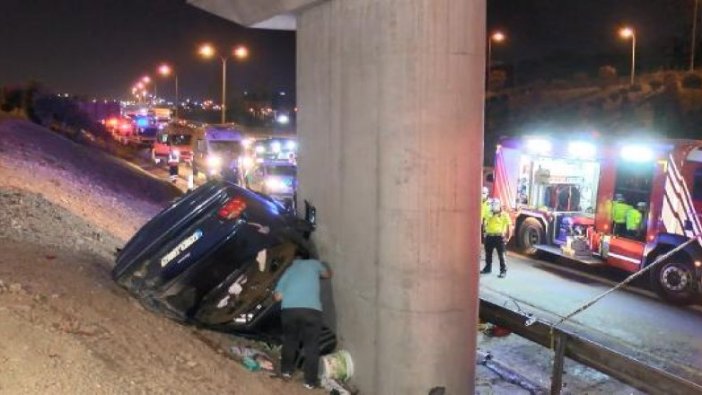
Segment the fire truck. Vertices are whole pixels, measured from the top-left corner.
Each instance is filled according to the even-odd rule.
[[[579,140],[550,139],[542,137],[503,138],[497,147],[494,172],[493,196],[499,198],[512,217],[514,225],[514,241],[517,249],[526,254],[542,252],[564,256],[583,264],[611,266],[632,273],[641,270],[661,256],[702,233],[699,216],[702,212],[702,141],[684,140],[648,140],[632,141],[587,138]],[[699,301],[701,289],[702,245],[698,239],[657,265],[648,273],[651,287],[664,299],[675,304],[689,304]],[[624,229],[613,224],[613,205],[626,203],[630,210],[640,210],[641,219],[636,229]]]

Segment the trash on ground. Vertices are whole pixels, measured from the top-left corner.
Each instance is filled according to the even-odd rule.
[[[321,377],[344,382],[353,376],[354,371],[354,367],[352,359],[348,351],[344,350],[339,350],[337,352],[320,357]]]
[[[261,369],[268,371],[274,371],[274,364],[271,357],[269,357],[266,353],[247,346],[235,345],[230,348],[231,353],[235,356],[241,359],[243,364],[250,370],[255,371]],[[250,369],[249,366],[254,364],[258,367],[255,369]]]

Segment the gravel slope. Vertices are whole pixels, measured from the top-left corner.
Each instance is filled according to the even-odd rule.
[[[113,263],[113,254],[140,226],[180,193],[172,186],[127,163],[86,147],[77,145],[34,124],[14,120],[0,122],[0,287],[0,394],[310,394],[297,383],[287,383],[249,372],[212,345],[232,341],[224,336],[195,330],[147,312],[111,281],[109,273]]]

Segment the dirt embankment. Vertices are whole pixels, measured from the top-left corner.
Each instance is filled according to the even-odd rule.
[[[111,281],[109,274],[113,263],[113,253],[146,221],[180,193],[173,187],[122,161],[74,143],[28,122],[0,120],[0,288],[0,394],[249,394],[308,393],[297,383],[286,383],[246,371],[239,364],[202,341],[203,333],[147,312]]]

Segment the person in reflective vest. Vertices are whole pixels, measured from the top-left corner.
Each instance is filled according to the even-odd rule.
[[[485,234],[484,227],[486,218],[489,216],[491,211],[490,206],[490,202],[488,197],[489,191],[487,187],[483,187],[481,195],[481,243],[484,243]]]
[[[623,235],[626,230],[626,218],[628,211],[633,209],[633,207],[626,203],[623,198],[622,194],[616,194],[614,203],[612,205],[612,217],[614,225],[613,226],[613,233],[616,235]]]
[[[178,170],[180,159],[180,155],[179,151],[175,149],[170,149],[167,161],[169,169],[169,178],[172,183],[176,183],[178,176]]]
[[[499,278],[505,278],[507,270],[505,260],[505,245],[509,237],[511,222],[508,214],[502,211],[501,203],[499,199],[493,199],[490,204],[491,212],[485,220],[485,265],[480,274],[489,274],[492,270],[492,255],[494,250],[497,250],[498,257],[500,265],[500,271]]]
[[[638,238],[640,235],[641,225],[644,211],[646,207],[646,203],[640,201],[637,205],[636,209],[632,208],[627,211],[626,218],[626,227],[627,235],[633,238]]]

